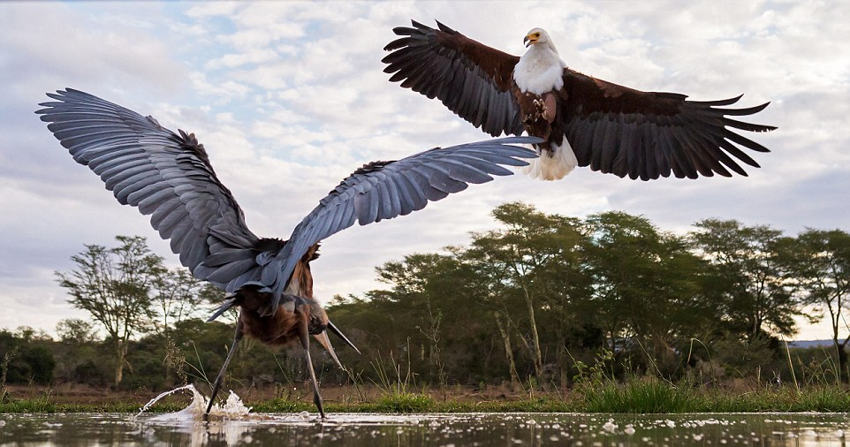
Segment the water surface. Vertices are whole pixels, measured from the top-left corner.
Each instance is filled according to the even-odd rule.
[[[135,417],[124,414],[0,414],[0,445],[43,446],[98,445],[168,445],[219,446],[243,445],[330,446],[529,446],[562,445],[588,446],[677,445],[760,446],[764,445],[793,446],[845,446],[850,432],[850,413],[791,413],[647,415],[553,414],[546,413],[393,415],[381,414],[331,414],[324,422],[313,414],[248,414],[206,422],[186,418],[178,413],[168,415]]]

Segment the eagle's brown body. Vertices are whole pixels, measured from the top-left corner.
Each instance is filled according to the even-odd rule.
[[[514,83],[512,91],[520,110],[520,114],[524,128],[527,133],[546,140],[537,146],[548,151],[550,150],[550,142],[557,142],[558,145],[562,142],[564,133],[561,129],[552,125],[558,115],[557,98],[557,92],[549,92],[542,95],[538,95],[531,92],[523,92]]]

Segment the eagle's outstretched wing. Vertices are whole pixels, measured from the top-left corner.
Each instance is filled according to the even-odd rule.
[[[513,68],[520,58],[482,44],[438,22],[438,30],[412,20],[413,28],[401,27],[393,29],[394,33],[402,37],[388,44],[384,49],[392,52],[382,60],[389,65],[383,70],[387,73],[394,73],[390,80],[394,82],[401,81],[401,86],[420,93],[431,99],[439,98],[450,110],[492,136],[507,135],[519,135],[523,130],[518,106],[511,90]]]
[[[760,132],[776,129],[775,127],[742,122],[728,117],[752,115],[764,109],[770,103],[748,108],[720,108],[736,103],[740,97],[723,100],[701,102],[686,100],[687,96],[676,93],[643,92],[587,76],[569,69],[564,69],[564,86],[558,93],[558,116],[552,126],[558,128],[568,140],[580,166],[589,166],[592,170],[646,180],[670,176],[694,178],[714,175],[731,176],[730,170],[741,175],[747,175],[737,160],[755,167],[760,165],[737,146],[760,152],[769,152],[765,147],[737,133],[733,129]]]

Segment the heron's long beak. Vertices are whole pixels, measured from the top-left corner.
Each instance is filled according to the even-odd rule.
[[[329,320],[326,327],[333,332],[337,336],[341,339],[349,346],[353,349],[359,354],[361,354],[358,348],[331,322]]]
[[[344,369],[336,354],[334,349],[330,342],[330,340],[327,335],[327,331],[323,331],[322,333],[314,335],[314,337],[329,353],[334,361],[339,367],[340,369]]]

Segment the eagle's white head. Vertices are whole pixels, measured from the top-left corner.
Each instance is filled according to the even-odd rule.
[[[526,47],[530,47],[532,45],[543,45],[548,46],[554,49],[554,46],[548,33],[544,29],[537,27],[529,31],[524,38],[523,41]]]
[[[534,28],[526,34],[524,41],[528,49],[515,66],[513,75],[516,82],[522,92],[530,92],[541,95],[554,89],[559,89],[563,87],[562,75],[565,65],[560,59],[557,51],[548,33],[541,28]]]

